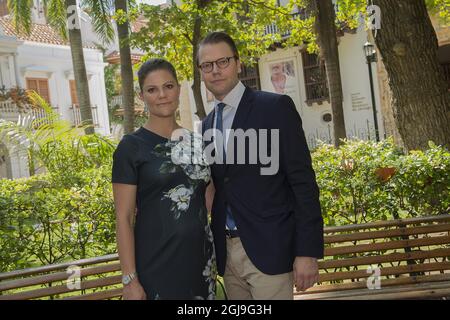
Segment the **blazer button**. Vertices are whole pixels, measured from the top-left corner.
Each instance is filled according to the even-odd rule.
[[[224,179],[224,183],[228,183],[230,181],[229,177],[225,177]]]

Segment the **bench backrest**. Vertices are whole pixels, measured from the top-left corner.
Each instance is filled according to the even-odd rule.
[[[342,290],[346,290],[362,288],[377,289],[376,286],[383,287],[450,280],[450,214],[436,216],[384,221],[371,223],[325,228],[325,258],[319,262],[320,276],[319,285],[308,290],[306,294]]]

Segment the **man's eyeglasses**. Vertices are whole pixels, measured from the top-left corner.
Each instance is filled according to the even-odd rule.
[[[233,58],[237,60],[239,58],[236,56],[230,56],[232,57],[227,57],[221,58],[215,61],[209,62],[205,62],[201,64],[198,66],[204,73],[208,73],[212,71],[214,63],[216,64],[218,68],[223,69],[227,68],[229,65],[230,60]]]

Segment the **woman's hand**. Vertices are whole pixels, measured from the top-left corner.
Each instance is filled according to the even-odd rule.
[[[138,279],[134,279],[129,284],[124,286],[123,289],[123,300],[146,300],[147,298],[146,294],[142,286],[139,282]]]

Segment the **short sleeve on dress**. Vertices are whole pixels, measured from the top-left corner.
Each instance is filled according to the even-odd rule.
[[[121,183],[125,184],[138,185],[138,175],[139,147],[138,143],[134,137],[130,135],[125,135],[120,142],[117,147],[113,155],[112,179],[112,183]]]

